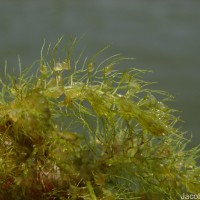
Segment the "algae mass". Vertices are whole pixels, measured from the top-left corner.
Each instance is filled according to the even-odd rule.
[[[15,77],[5,73],[0,80],[2,87],[0,94],[0,200],[50,199],[61,200],[67,199],[82,200],[94,200],[141,199],[146,200],[155,199],[180,199],[182,194],[198,194],[200,190],[200,169],[195,162],[199,156],[199,146],[189,150],[185,148],[189,141],[185,138],[185,134],[177,125],[179,118],[173,109],[167,107],[167,101],[171,96],[166,92],[148,89],[149,83],[142,80],[141,76],[145,71],[133,68],[123,71],[116,69],[122,62],[129,59],[117,54],[98,62],[97,56],[103,52],[105,48],[89,58],[84,56],[85,52],[81,51],[77,57],[73,53],[79,40],[74,39],[68,48],[62,46],[61,39],[53,46],[43,45],[40,61],[36,63],[37,67],[35,71],[30,67],[25,70]]]

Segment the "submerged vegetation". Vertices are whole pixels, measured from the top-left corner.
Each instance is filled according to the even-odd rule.
[[[84,58],[84,50],[77,57],[73,56],[77,40],[74,40],[69,48],[64,47],[66,54],[62,54],[60,40],[54,47],[48,46],[44,56],[45,44],[42,49],[40,61],[35,65],[39,66],[34,74],[30,67],[24,71],[17,77],[13,77],[5,72],[6,80],[0,79],[2,87],[0,94],[0,200],[52,199],[59,200],[69,199],[80,200],[95,200],[140,199],[144,200],[157,199],[179,199],[183,193],[196,194],[200,191],[200,169],[195,162],[199,156],[199,146],[186,151],[186,146],[189,141],[184,137],[184,133],[176,126],[179,119],[175,114],[175,110],[169,108],[165,102],[171,97],[165,92],[152,90],[147,88],[150,83],[143,81],[140,76],[144,71],[132,68],[125,71],[118,71],[116,65],[127,59],[118,54],[110,57],[98,63],[97,57],[105,48],[90,58]]]

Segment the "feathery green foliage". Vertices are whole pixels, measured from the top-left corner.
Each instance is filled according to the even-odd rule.
[[[170,95],[164,92],[147,89],[148,83],[144,81],[140,77],[145,71],[133,68],[125,71],[120,71],[115,68],[120,62],[127,59],[118,54],[96,63],[96,57],[107,48],[100,51],[89,59],[83,59],[84,50],[76,59],[73,55],[77,42],[76,38],[72,43],[71,47],[67,48],[65,55],[59,59],[57,55],[62,55],[60,40],[52,49],[50,45],[44,55],[45,44],[41,52],[41,56],[36,73],[31,72],[31,67],[20,73],[19,77],[11,77],[6,74],[8,80],[5,84],[1,79],[2,88],[0,95],[0,200],[24,199],[69,199],[80,200],[149,199],[179,199],[182,193],[188,193],[197,194],[200,190],[200,169],[196,164],[196,160],[199,156],[199,147],[188,150],[184,149],[189,140],[184,139],[184,134],[176,125],[179,118],[174,115],[175,110],[171,109],[165,104]]]

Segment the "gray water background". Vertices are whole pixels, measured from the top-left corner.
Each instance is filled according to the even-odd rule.
[[[170,103],[170,106],[182,111],[179,116],[185,121],[181,125],[185,131],[193,134],[192,145],[198,145],[200,141],[200,88],[200,1],[196,0],[184,0],[180,1],[176,0],[172,1],[156,0],[85,0],[36,0],[32,1],[28,0],[0,0],[0,73],[3,74],[5,62],[7,59],[8,68],[17,71],[18,65],[18,54],[20,57],[22,66],[26,67],[36,60],[40,58],[40,50],[44,40],[54,43],[59,37],[64,35],[64,40],[68,40],[72,35],[80,37],[84,35],[83,41],[79,44],[81,48],[87,46],[87,52],[90,55],[110,43],[112,47],[104,53],[104,57],[119,53],[119,52],[128,57],[132,57],[137,58],[128,65],[121,66],[121,69],[128,67],[133,67],[143,69],[153,70],[155,73],[149,73],[144,76],[145,80],[158,82],[153,89],[160,89],[168,91],[175,97],[175,101]]]

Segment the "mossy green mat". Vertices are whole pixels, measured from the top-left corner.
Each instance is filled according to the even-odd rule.
[[[60,38],[53,48],[44,45],[41,52],[41,59],[36,65],[38,66],[36,72],[31,72],[32,68],[28,68],[15,77],[5,73],[6,81],[1,80],[2,88],[0,95],[0,200],[43,199],[106,200],[125,199],[179,199],[183,194],[198,194],[200,190],[200,169],[196,164],[196,160],[199,156],[199,147],[188,150],[184,148],[189,141],[184,137],[185,133],[178,128],[176,124],[180,119],[174,114],[175,110],[171,109],[166,105],[170,95],[165,92],[148,89],[149,83],[142,80],[141,76],[145,71],[133,68],[123,71],[116,70],[122,61],[129,59],[117,54],[98,62],[97,56],[107,48],[105,48],[90,58],[84,58],[84,50],[76,58],[73,54],[78,40],[74,40],[68,48],[62,47]],[[43,55],[45,47],[47,54]]]

